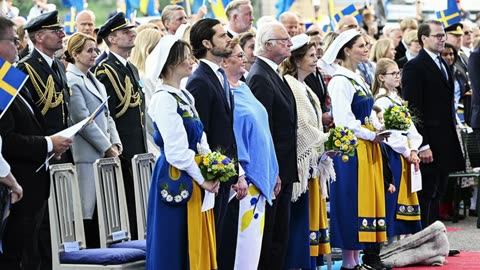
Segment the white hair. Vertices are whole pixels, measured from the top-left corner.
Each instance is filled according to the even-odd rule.
[[[265,50],[265,43],[270,39],[274,38],[275,34],[275,31],[277,31],[278,27],[285,28],[282,24],[277,21],[272,21],[270,22],[264,23],[260,25],[256,33],[255,54],[257,55],[262,54]],[[275,45],[274,41],[273,44]]]

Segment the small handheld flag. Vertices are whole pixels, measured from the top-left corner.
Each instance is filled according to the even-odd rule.
[[[1,118],[12,102],[27,79],[28,77],[25,73],[14,67],[9,62],[2,58],[0,58],[0,108],[1,112],[0,117]]]
[[[446,10],[438,11],[436,13],[437,18],[442,24],[444,28],[452,25],[456,23],[460,23],[461,20],[460,11],[455,0],[448,0],[448,6]]]

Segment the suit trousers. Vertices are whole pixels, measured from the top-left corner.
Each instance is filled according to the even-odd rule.
[[[236,251],[238,231],[239,213],[239,201],[234,197],[228,204],[226,214],[223,223],[221,233],[222,231],[222,236],[220,236],[221,241],[220,246],[217,246],[217,253],[218,269],[225,270],[233,270],[234,268]]]
[[[283,269],[288,246],[289,234],[289,227],[292,191],[293,185],[292,183],[286,183],[281,185],[281,190],[271,206],[267,204],[265,215],[265,222],[259,266],[258,269],[263,270],[279,270]]]
[[[220,183],[220,187],[217,195],[215,198],[214,214],[215,222],[216,240],[217,246],[217,250],[220,250],[222,247],[222,236],[225,235],[223,231],[225,219],[227,215],[229,204],[228,202],[230,193],[231,186],[234,181],[232,178],[228,182]]]
[[[7,224],[2,242],[4,254],[0,254],[0,269],[17,270],[36,270],[40,269],[41,263],[37,257],[39,248],[40,232],[47,205],[45,200],[41,206],[34,211],[30,211],[27,209],[21,209],[21,211],[16,211],[15,204],[12,209]]]
[[[421,216],[422,227],[425,228],[427,227],[439,219],[439,212],[440,202],[446,194],[448,182],[448,174],[440,172],[422,171],[422,190],[417,193],[419,201]]]

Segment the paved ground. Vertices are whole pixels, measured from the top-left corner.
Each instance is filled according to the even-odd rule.
[[[459,228],[464,229],[446,233],[449,239],[451,249],[456,249],[472,251],[480,251],[480,229],[476,227],[477,219],[476,217],[466,217],[466,220],[461,220],[457,223],[447,222],[443,222],[447,228]]]

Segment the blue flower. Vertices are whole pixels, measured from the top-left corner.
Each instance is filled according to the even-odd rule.
[[[343,137],[345,135],[345,131],[343,129],[341,132],[340,130],[340,133]]]
[[[351,140],[350,143],[351,145],[355,145],[356,144],[356,140]]]
[[[222,164],[224,165],[228,165],[230,162],[231,161],[227,158],[226,158],[222,160]]]
[[[212,165],[215,165],[219,163],[217,162],[216,160],[212,162]]]

